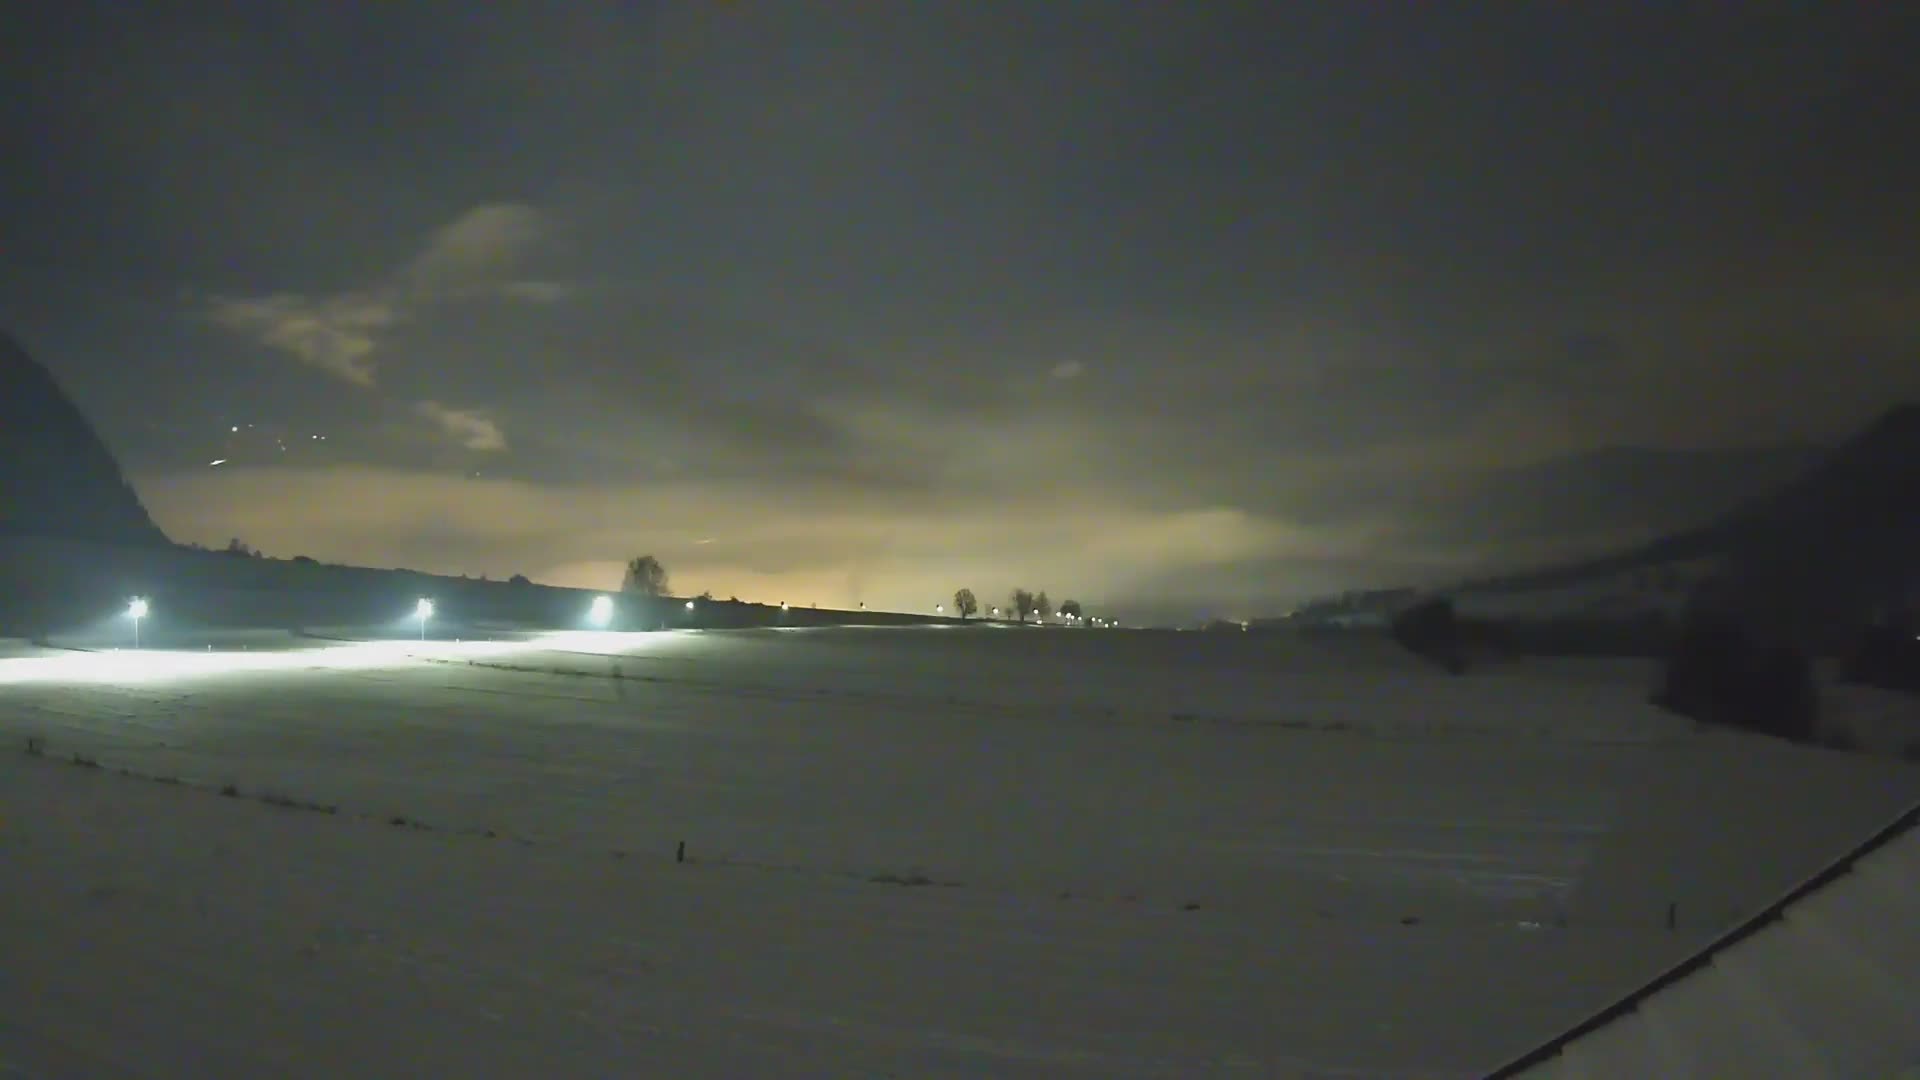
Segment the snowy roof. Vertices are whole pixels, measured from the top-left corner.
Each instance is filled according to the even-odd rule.
[[[1859,1077],[1920,1078],[1920,828],[1920,806],[1914,807],[1844,857],[1705,949],[1588,1021],[1491,1074],[1491,1080],[1630,1077]]]

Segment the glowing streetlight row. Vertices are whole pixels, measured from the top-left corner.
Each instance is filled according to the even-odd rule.
[[[126,613],[131,622],[133,631],[133,648],[140,649],[140,624],[151,612],[151,603],[145,597],[134,597],[129,602]],[[603,595],[595,598],[589,607],[588,621],[596,627],[603,628],[611,623],[615,608],[611,598]],[[431,598],[421,597],[416,602],[413,614],[419,625],[419,638],[424,641],[427,635],[427,625],[435,613],[435,603]],[[693,607],[691,600],[687,607]]]
[[[591,601],[587,615],[588,624],[603,630],[612,624],[616,612],[614,600],[610,596],[598,595]],[[151,612],[151,604],[146,598],[137,596],[130,599],[126,612],[133,627],[133,644],[136,649],[140,647],[140,624]],[[422,597],[416,600],[413,615],[418,624],[420,640],[426,640],[428,624],[435,614],[436,606],[432,598]],[[690,599],[684,602],[684,609],[690,612],[696,610],[696,600]],[[789,611],[789,604],[784,600],[778,605],[782,612]],[[944,604],[936,604],[935,613],[944,613]],[[1000,616],[1000,608],[992,607],[991,614],[995,617]],[[1090,620],[1097,625],[1102,623],[1097,617]]]
[[[604,629],[612,624],[616,611],[613,599],[605,595],[598,595],[591,601],[586,617],[589,624],[598,629]],[[421,597],[416,603],[415,614],[421,625],[421,636],[424,641],[426,624],[435,611],[433,600]],[[686,606],[690,611],[694,606],[693,601],[688,601]]]

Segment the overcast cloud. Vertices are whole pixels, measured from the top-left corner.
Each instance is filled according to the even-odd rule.
[[[1663,524],[1629,506],[1556,537],[1470,529],[1474,492],[1507,470],[1611,444],[1686,449],[1828,442],[1920,389],[1920,230],[1913,19],[1894,6],[1833,6],[1765,17],[1644,6],[987,4],[739,3],[580,3],[477,14],[455,4],[135,8],[90,2],[8,12],[0,120],[33,165],[0,175],[0,319],[76,393],[171,536],[356,562],[613,586],[624,558],[656,552],[680,587],[768,600],[928,608],[963,584],[992,599],[1018,583],[1114,611],[1175,617],[1261,613],[1328,589],[1397,582],[1596,545]]]

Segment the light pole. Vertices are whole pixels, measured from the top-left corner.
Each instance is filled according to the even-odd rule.
[[[605,628],[610,625],[614,612],[614,606],[611,598],[603,595],[595,598],[590,605],[589,620],[592,625],[598,628]]]
[[[434,611],[434,604],[430,599],[422,598],[416,602],[415,614],[419,622],[420,631],[420,640],[424,642],[426,638],[426,626]]]
[[[130,602],[127,613],[131,619],[133,632],[133,645],[135,649],[140,649],[140,621],[150,612],[149,603],[145,598],[135,597]]]

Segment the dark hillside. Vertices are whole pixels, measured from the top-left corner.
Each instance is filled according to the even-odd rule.
[[[0,534],[51,536],[137,546],[164,546],[168,541],[146,512],[103,441],[45,368],[34,361],[14,339],[0,330]]]
[[[1901,599],[1911,603],[1920,584],[1920,404],[1894,408],[1779,491],[1751,499],[1711,521],[1615,555],[1479,583],[1478,587],[1520,591],[1568,585],[1643,567],[1704,558],[1721,559],[1746,588],[1762,587],[1764,603],[1780,618],[1856,619]]]

